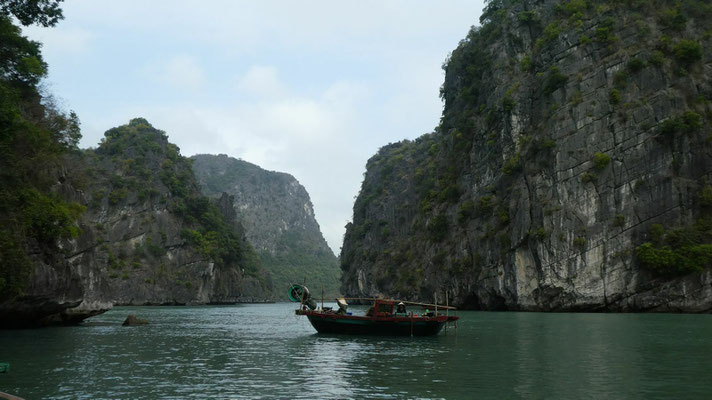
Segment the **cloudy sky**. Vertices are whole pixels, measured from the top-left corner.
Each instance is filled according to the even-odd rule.
[[[336,254],[340,253],[345,224],[351,220],[353,201],[360,188],[367,159],[383,145],[430,132],[438,123],[442,108],[438,93],[444,76],[440,66],[473,24],[477,24],[484,0],[278,1],[201,0],[197,1],[155,0],[67,0],[63,5],[65,18],[56,28],[25,28],[26,35],[43,43],[43,53],[51,69],[46,85],[68,110],[76,110],[82,122],[82,147],[95,147],[106,130],[140,116],[166,132],[186,156],[201,153],[224,154],[295,176],[309,191],[324,236]]]

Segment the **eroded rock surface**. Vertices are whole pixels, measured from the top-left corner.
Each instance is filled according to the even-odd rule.
[[[709,269],[710,207],[707,191],[712,180],[711,111],[712,71],[709,33],[712,11],[704,2],[661,2],[660,8],[648,2],[536,1],[489,1],[480,28],[474,28],[449,57],[442,93],[445,106],[441,123],[434,133],[386,146],[368,161],[365,179],[354,208],[353,224],[348,225],[342,253],[342,287],[349,296],[372,296],[381,293],[409,299],[433,300],[436,295],[468,308],[493,310],[709,312],[712,308],[712,274]],[[679,254],[687,241],[703,255],[698,263],[671,265],[655,255],[647,267],[637,256],[638,246],[647,242],[658,250],[668,246]]]

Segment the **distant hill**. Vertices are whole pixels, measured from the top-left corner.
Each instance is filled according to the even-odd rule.
[[[325,241],[315,218],[312,204],[305,188],[290,174],[265,170],[256,165],[224,155],[197,155],[192,157],[193,169],[204,194],[215,198],[224,192],[233,196],[238,218],[244,226],[247,238],[258,254],[264,267],[272,274],[276,300],[285,299],[286,289],[290,283],[303,282],[315,293],[320,293],[323,284],[327,296],[338,294],[340,272],[337,259]]]

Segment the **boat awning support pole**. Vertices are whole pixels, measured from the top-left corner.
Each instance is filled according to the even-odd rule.
[[[436,291],[434,296],[435,304],[435,316],[439,315],[438,314],[438,304],[437,297],[437,293]]]
[[[449,299],[447,288],[445,292],[446,296],[446,316],[448,319],[446,319],[445,330],[445,335],[447,335],[447,331],[449,326]]]
[[[411,330],[410,334],[411,332],[411,337],[413,337],[413,323],[414,325],[413,317],[413,313],[411,310],[410,314]]]

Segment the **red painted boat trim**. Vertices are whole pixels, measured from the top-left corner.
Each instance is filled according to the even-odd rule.
[[[450,316],[440,315],[431,317],[418,315],[410,316],[372,316],[350,315],[346,315],[327,312],[316,310],[296,310],[296,314],[299,315],[318,317],[323,319],[340,320],[355,320],[368,321],[391,322],[452,322],[458,320],[459,316]]]

